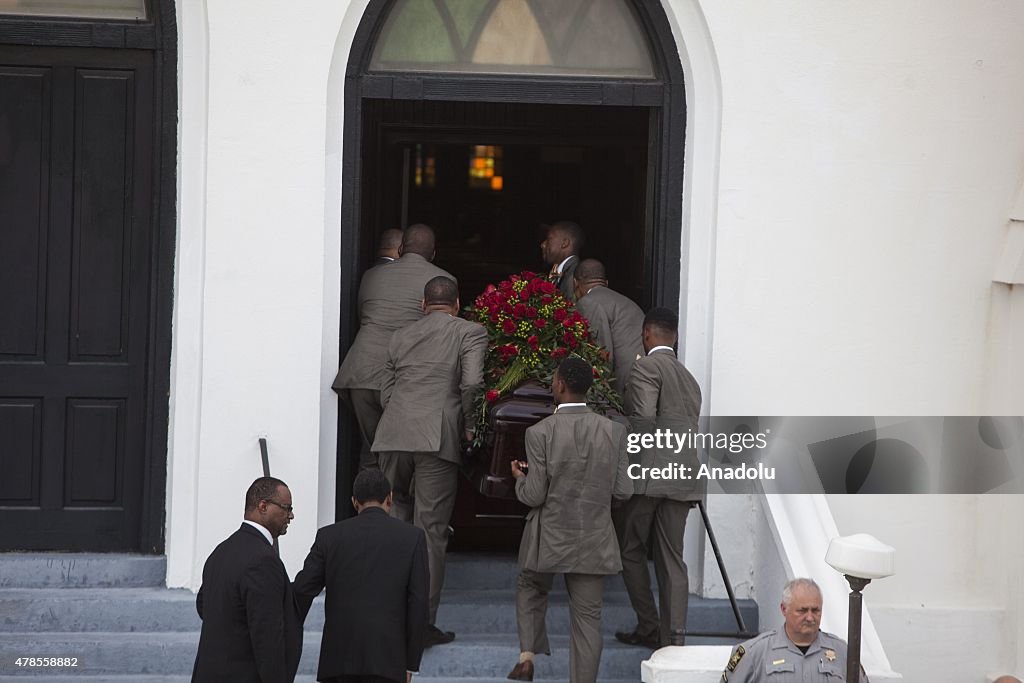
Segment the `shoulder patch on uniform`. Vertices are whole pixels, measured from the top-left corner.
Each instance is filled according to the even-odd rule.
[[[726,672],[734,672],[737,666],[745,654],[746,652],[742,645],[737,647],[729,661],[726,668]],[[726,682],[727,678],[725,678]]]

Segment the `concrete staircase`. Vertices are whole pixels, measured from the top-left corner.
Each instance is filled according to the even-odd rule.
[[[178,683],[189,680],[200,628],[191,591],[164,588],[165,564],[163,557],[112,555],[33,554],[29,555],[0,555],[0,683],[29,678],[51,682]],[[518,657],[514,607],[515,561],[513,556],[452,553],[449,558],[445,589],[437,625],[457,633],[456,642],[426,651],[418,683],[502,681]],[[636,624],[619,576],[607,579],[602,629],[606,636],[601,666],[601,681],[639,681],[640,662],[650,656],[649,650],[617,644],[611,633]],[[537,681],[563,681],[568,679],[568,599],[559,581],[553,594],[547,620],[554,654],[537,659]],[[736,628],[727,601],[690,598],[689,628],[716,631]],[[308,683],[314,680],[323,621],[322,596],[308,616],[298,682]],[[77,657],[77,668],[17,667],[14,662],[19,657]],[[740,602],[748,627],[757,630],[757,607],[752,601]],[[690,638],[690,644],[730,643],[726,640]]]

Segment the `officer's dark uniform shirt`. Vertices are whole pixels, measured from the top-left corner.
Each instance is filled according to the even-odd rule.
[[[766,632],[734,648],[720,683],[839,683],[846,680],[847,646],[843,640],[827,632],[819,631],[818,636],[804,652],[789,640],[783,629]],[[862,683],[869,683],[862,669],[860,678]]]

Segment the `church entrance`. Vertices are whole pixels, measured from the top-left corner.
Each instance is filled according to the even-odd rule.
[[[438,236],[436,264],[458,277],[463,306],[469,306],[486,286],[521,270],[546,271],[538,249],[547,225],[561,219],[579,222],[587,236],[582,255],[605,262],[611,286],[646,308],[657,304],[679,308],[683,238],[681,221],[682,157],[685,123],[682,71],[669,24],[660,4],[631,0],[503,0],[471,4],[437,0],[372,0],[353,39],[345,84],[342,221],[340,351],[342,358],[358,330],[356,306],[359,278],[371,261],[381,231],[420,222],[433,226]],[[452,549],[516,548],[524,510],[515,502],[483,498],[466,479],[459,492]],[[353,424],[342,410],[338,441],[337,516],[346,517],[359,440]]]
[[[438,236],[436,264],[457,277],[463,306],[470,306],[484,288],[522,270],[546,271],[539,249],[546,225],[562,219],[578,222],[587,234],[582,256],[600,259],[608,267],[611,286],[645,306],[652,300],[644,278],[647,206],[646,195],[649,111],[643,108],[374,100],[364,108],[364,130],[375,145],[364,160],[362,245],[372,249],[378,235],[387,228],[419,223],[431,224]],[[518,504],[482,497],[467,476],[460,489],[453,524],[452,548],[517,547],[524,510]]]

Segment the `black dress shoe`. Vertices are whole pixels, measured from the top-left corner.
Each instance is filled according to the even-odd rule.
[[[628,645],[648,647],[655,650],[660,648],[660,642],[658,634],[652,634],[648,636],[642,636],[635,630],[631,632],[620,631],[615,633],[615,637],[618,641]]]
[[[455,633],[450,631],[443,631],[438,629],[435,625],[431,624],[427,626],[424,641],[424,647],[427,648],[437,645],[446,644],[455,640]]]
[[[534,665],[532,661],[528,660],[516,665],[508,675],[507,678],[511,680],[533,681],[534,675]]]

